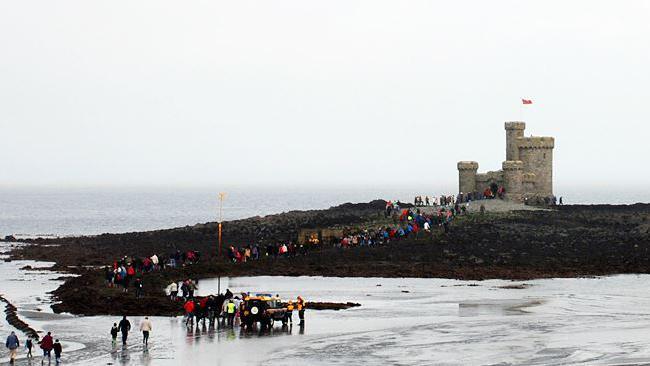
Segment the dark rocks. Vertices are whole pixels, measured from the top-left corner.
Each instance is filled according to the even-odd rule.
[[[314,310],[343,310],[355,307],[361,306],[361,304],[349,302],[344,303],[322,302],[307,302],[306,308]]]
[[[526,289],[532,286],[533,285],[527,284],[511,284],[513,285],[508,285],[500,286],[497,288],[504,289]]]
[[[15,328],[21,331],[26,335],[31,338],[38,340],[39,336],[37,332],[26,323],[18,317],[17,312],[17,308],[6,299],[0,295],[0,301],[6,303],[5,309],[6,319],[9,324]]]
[[[176,250],[197,250],[206,254],[215,254],[218,226],[214,222],[178,228],[145,232],[136,232],[120,234],[105,234],[72,238],[61,238],[25,240],[29,243],[38,244],[15,249],[13,253],[14,258],[36,259],[54,261],[58,264],[71,266],[84,265],[102,265],[113,262],[116,253],[143,256],[149,256],[153,253],[165,255]],[[264,244],[285,241],[296,241],[299,229],[310,228],[322,228],[359,225],[378,218],[385,207],[385,201],[378,200],[367,203],[352,204],[348,203],[325,210],[293,211],[285,213],[225,222],[223,226],[223,245],[240,245],[254,243]],[[52,244],[58,245],[59,250],[52,250]]]

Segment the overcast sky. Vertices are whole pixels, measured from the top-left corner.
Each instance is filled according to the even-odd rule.
[[[482,170],[499,168],[505,156],[503,121],[520,119],[520,97],[535,101],[522,112],[530,134],[556,136],[555,185],[650,183],[650,107],[650,3],[643,1],[334,1],[64,1],[0,1],[0,184],[116,185],[147,184],[359,184],[434,183],[455,184],[457,160],[478,160]]]

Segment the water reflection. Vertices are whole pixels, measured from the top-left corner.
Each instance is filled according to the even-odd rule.
[[[650,308],[650,296],[646,287],[650,276],[620,276],[592,279],[567,279],[528,281],[530,287],[514,289],[499,288],[509,282],[485,281],[476,286],[456,287],[458,281],[431,279],[380,279],[382,286],[376,286],[379,279],[258,277],[231,279],[230,287],[239,289],[262,288],[291,297],[296,295],[292,290],[299,287],[306,298],[335,302],[354,301],[363,304],[360,308],[342,311],[306,311],[306,321],[284,327],[277,323],[272,329],[229,327],[199,323],[186,328],[183,318],[155,318],[156,330],[146,351],[139,343],[127,348],[111,348],[107,334],[98,335],[97,326],[110,328],[114,321],[109,317],[72,317],[50,320],[45,326],[59,334],[76,334],[78,341],[84,338],[87,348],[67,354],[77,362],[65,362],[69,365],[115,364],[120,365],[201,365],[205,364],[238,365],[269,365],[391,364],[418,365],[435,363],[456,365],[495,363],[512,364],[634,364],[650,362],[650,346],[646,341],[650,318],[643,309]],[[207,279],[201,283],[206,292],[210,285]],[[410,293],[402,292],[406,285]]]

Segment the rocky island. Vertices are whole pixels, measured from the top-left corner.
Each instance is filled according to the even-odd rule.
[[[495,279],[522,279],[610,275],[622,273],[650,273],[650,204],[630,205],[584,205],[558,206],[551,209],[477,213],[470,211],[455,217],[447,234],[437,226],[428,232],[378,245],[341,248],[330,243],[306,244],[306,254],[284,258],[265,257],[244,263],[233,263],[222,256],[216,256],[217,224],[211,223],[157,231],[52,239],[36,239],[14,249],[11,258],[55,261],[53,270],[76,273],[52,294],[57,302],[53,307],[55,311],[89,315],[100,314],[128,314],[173,315],[181,311],[180,304],[165,299],[163,288],[171,281],[189,277],[197,279],[221,276],[253,276],[257,275],[367,277],[433,277],[472,280]],[[374,201],[363,204],[345,204],[324,210],[298,211],[226,222],[223,226],[223,246],[274,243],[298,240],[299,232],[306,229],[331,230],[348,234],[395,225],[397,218],[384,215],[385,201]],[[147,257],[155,253],[163,256],[174,250],[198,250],[203,254],[200,262],[194,265],[143,274],[145,297],[136,300],[132,294],[125,294],[104,285],[104,267],[123,255]]]

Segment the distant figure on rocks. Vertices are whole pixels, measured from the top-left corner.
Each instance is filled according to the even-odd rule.
[[[559,205],[563,205],[563,198],[561,195],[559,198]]]
[[[192,299],[194,298],[194,294],[198,287],[195,281],[194,282],[191,278],[189,279],[188,280],[188,289],[189,293],[188,295],[190,299]]]
[[[58,364],[59,366],[61,357],[62,351],[62,346],[59,341],[58,338],[53,345],[53,349],[55,354],[55,362],[57,366]]]
[[[130,331],[131,327],[131,325],[126,316],[123,316],[123,318],[120,322],[118,328],[119,326],[119,329],[122,334],[122,345],[126,345],[127,340],[128,336],[128,332]]]
[[[7,338],[6,342],[6,346],[9,350],[10,354],[10,364],[14,364],[15,360],[17,356],[17,351],[20,345],[20,343],[17,336],[16,336],[15,332],[12,331],[10,335]]]
[[[136,298],[140,298],[143,297],[143,283],[141,278],[136,278],[136,279],[134,282],[135,290],[135,294]]]
[[[178,286],[176,282],[174,281],[172,281],[168,287],[171,301],[175,301],[177,299],[178,293]]]
[[[53,348],[53,339],[51,335],[51,332],[48,332],[39,343],[40,343],[40,346],[43,351],[43,354],[42,365],[46,357],[47,357],[49,365],[51,358],[51,352]]]
[[[110,332],[112,339],[112,345],[115,346],[117,341],[117,337],[119,329],[117,323],[114,323],[112,328],[111,328]]]
[[[142,331],[143,335],[143,343],[146,347],[148,344],[149,335],[152,330],[152,323],[147,316],[141,321],[140,326],[140,330]]]

